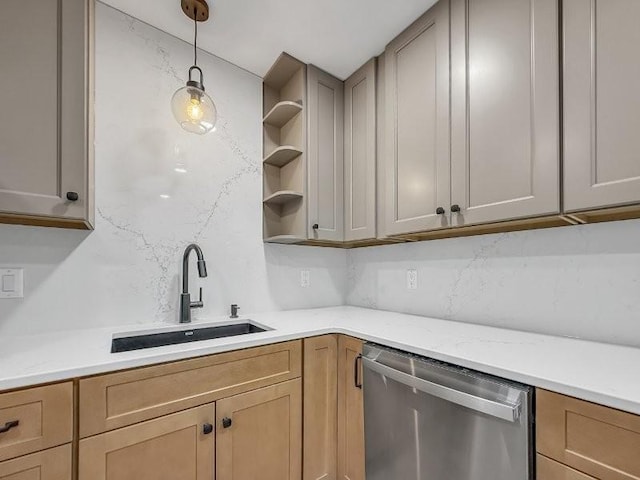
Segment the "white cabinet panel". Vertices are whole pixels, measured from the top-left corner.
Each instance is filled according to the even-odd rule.
[[[564,131],[565,168],[564,173],[565,211],[575,211],[640,202],[640,136],[637,129],[640,124],[640,91],[637,86],[640,75],[640,57],[637,52],[640,41],[640,2],[633,0],[565,0],[563,4],[564,12]]]
[[[558,0],[452,0],[451,26],[452,30],[452,132],[452,221],[454,226],[485,223],[557,213],[559,209],[559,103]]]
[[[93,220],[92,162],[93,136],[90,117],[92,97],[91,81],[93,0],[26,0],[18,2],[3,2],[0,6],[0,98],[3,112],[0,123],[0,220],[21,217],[27,224],[39,219],[44,222],[90,227]]]
[[[345,193],[344,197],[345,217],[345,240],[350,241],[375,238],[376,233],[376,62],[373,58],[345,81],[345,108],[344,112],[345,122]]]
[[[309,239],[316,240],[343,241],[344,236],[344,213],[343,209],[344,173],[344,162],[343,123],[344,119],[343,82],[312,66],[308,67],[308,133],[309,191]]]
[[[432,8],[387,46],[385,53],[386,73],[386,108],[385,204],[385,234],[392,235],[449,226],[446,217],[436,213],[439,207],[448,206],[450,199],[449,115],[449,0],[442,0]]]

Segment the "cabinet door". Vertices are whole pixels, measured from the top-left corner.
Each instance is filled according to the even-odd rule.
[[[460,206],[460,212],[452,214],[452,225],[478,224],[557,213],[559,208],[559,91],[558,0],[452,0],[451,8],[452,108],[452,189],[451,204]]]
[[[640,416],[635,415],[541,389],[536,389],[536,448],[540,454],[600,480],[636,480],[640,478]]]
[[[0,221],[82,226],[89,227],[92,220],[93,194],[89,179],[93,172],[91,164],[92,136],[89,117],[91,99],[90,66],[93,7],[93,0],[27,0],[18,2],[3,2],[0,6],[0,100],[3,112],[0,128]],[[77,192],[77,201],[67,200],[67,192]]]
[[[300,480],[302,472],[301,464],[302,444],[302,418],[301,379],[296,379],[219,401],[217,405],[217,427],[216,480]]]
[[[81,440],[79,444],[79,480],[212,480],[214,473],[215,436],[213,432],[204,429],[205,425],[212,427],[215,420],[214,403],[144,422]]]
[[[344,241],[344,210],[343,205],[344,171],[343,117],[344,113],[343,90],[343,82],[313,66],[308,67],[308,154],[309,230],[309,238],[313,240]]]
[[[344,140],[345,148],[344,160],[345,164],[345,189],[344,196],[345,218],[345,240],[350,241],[376,238],[376,232],[376,61],[374,57],[344,82],[345,95],[345,136]]]
[[[640,40],[640,3],[636,0],[564,0],[564,111],[564,202],[566,212],[640,202],[640,136],[637,129],[640,124],[640,91],[637,86],[640,75],[640,56],[636,53]]]
[[[384,159],[385,169],[385,235],[393,235],[449,226],[446,217],[436,213],[438,208],[448,206],[450,201],[449,108],[449,0],[441,0],[425,14],[387,46],[385,53],[386,75],[386,155]]]
[[[365,480],[364,421],[363,394],[360,382],[362,375],[357,357],[362,353],[362,341],[350,337],[340,336],[338,348],[338,480]]]
[[[304,340],[304,365],[303,388],[304,407],[303,428],[303,444],[304,448],[303,463],[303,480],[336,480],[337,403],[337,357],[338,341],[336,335],[325,335]]]
[[[33,454],[24,456],[11,460],[0,462],[0,480],[72,480],[72,450],[71,443],[57,448],[46,450]]]

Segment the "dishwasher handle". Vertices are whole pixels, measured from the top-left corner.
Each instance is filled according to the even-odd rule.
[[[362,360],[365,367],[388,378],[425,393],[479,412],[508,421],[514,422],[519,418],[520,414],[521,404],[513,405],[506,404],[480,397],[410,375],[367,358],[363,356]]]
[[[360,380],[360,376],[361,366],[363,357],[360,353],[355,357],[354,362],[354,386],[359,389],[362,389],[362,381]]]

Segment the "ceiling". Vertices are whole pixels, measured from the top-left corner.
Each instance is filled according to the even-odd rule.
[[[435,0],[209,0],[212,14],[208,22],[199,25],[199,47],[260,76],[264,75],[280,53],[285,51],[307,63],[311,63],[342,79],[346,78],[371,57],[382,52],[386,44],[421,14],[434,4]],[[193,24],[182,12],[179,0],[100,0],[105,3],[188,42],[193,41]]]

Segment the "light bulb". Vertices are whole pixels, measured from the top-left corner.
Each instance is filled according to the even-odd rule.
[[[191,99],[187,107],[187,116],[193,121],[199,122],[204,116],[204,112],[201,106],[199,98],[191,98]]]

